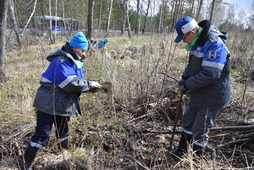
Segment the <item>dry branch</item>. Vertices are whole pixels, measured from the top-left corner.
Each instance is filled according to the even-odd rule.
[[[214,148],[214,149],[218,150],[228,146],[233,145],[231,144],[243,143],[247,141],[250,141],[252,139],[250,138],[243,138],[245,139],[241,139],[229,142],[218,146]]]
[[[215,127],[210,130],[212,131],[227,130],[235,130],[239,131],[246,130],[254,129],[254,125],[251,125],[247,126],[233,126],[219,127]],[[140,132],[145,133],[153,133],[164,134],[168,134],[172,133],[172,132],[171,128],[172,129],[174,128],[170,126],[169,129],[171,130],[159,131],[157,130],[145,129]],[[182,132],[182,128],[179,128],[175,130],[175,133],[180,133]]]
[[[118,153],[117,156],[124,157],[136,162],[137,164],[146,170],[150,170],[147,166],[143,165],[137,160],[131,156],[129,155]]]
[[[254,129],[254,125],[250,125],[246,126],[233,126],[219,127],[215,127],[211,129],[211,131],[224,130],[245,130]]]
[[[151,112],[136,118],[129,120],[128,123],[142,119],[146,117],[154,115],[158,113],[157,111],[155,112]]]
[[[250,133],[244,134],[236,136],[237,137],[233,137],[231,138],[236,139],[238,140],[231,141],[227,143],[219,145],[220,146],[215,147],[215,149],[219,149],[232,145],[232,144],[243,143],[247,141],[249,141],[253,140],[254,136],[254,132],[252,132]]]

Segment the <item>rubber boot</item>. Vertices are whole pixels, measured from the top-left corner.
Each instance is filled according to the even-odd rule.
[[[25,163],[25,169],[28,170],[32,170],[32,164],[34,160],[39,149],[40,148],[29,146],[28,146],[26,150],[24,155]]]
[[[192,135],[190,135],[186,133],[182,132],[179,144],[177,149],[175,150],[173,150],[169,151],[171,158],[176,159],[182,158],[182,157],[187,151],[187,144],[191,142],[192,140]]]

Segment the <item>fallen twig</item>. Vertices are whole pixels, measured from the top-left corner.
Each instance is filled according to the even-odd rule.
[[[142,119],[146,117],[154,115],[158,113],[156,110],[155,112],[151,112],[136,118],[129,120],[128,123]]]
[[[124,157],[136,162],[136,163],[142,167],[147,170],[150,170],[147,166],[143,165],[137,160],[131,156],[130,155],[118,153],[117,156]]]

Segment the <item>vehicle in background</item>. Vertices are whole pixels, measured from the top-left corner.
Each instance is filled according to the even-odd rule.
[[[49,28],[52,31],[67,31],[71,30],[75,31],[78,30],[79,26],[79,22],[77,19],[69,18],[65,18],[54,16],[35,16],[34,19],[35,22],[34,27],[39,30],[42,31],[48,31]]]

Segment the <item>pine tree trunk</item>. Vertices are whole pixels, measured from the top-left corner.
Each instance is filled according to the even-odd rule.
[[[148,18],[148,14],[151,2],[151,0],[148,0],[147,8],[145,16],[145,20],[142,32],[144,35],[146,27]]]
[[[87,27],[88,31],[87,32],[87,39],[88,39],[90,40],[92,36],[93,22],[93,18],[94,4],[94,0],[89,0],[88,8],[88,12],[87,25],[88,23]]]

